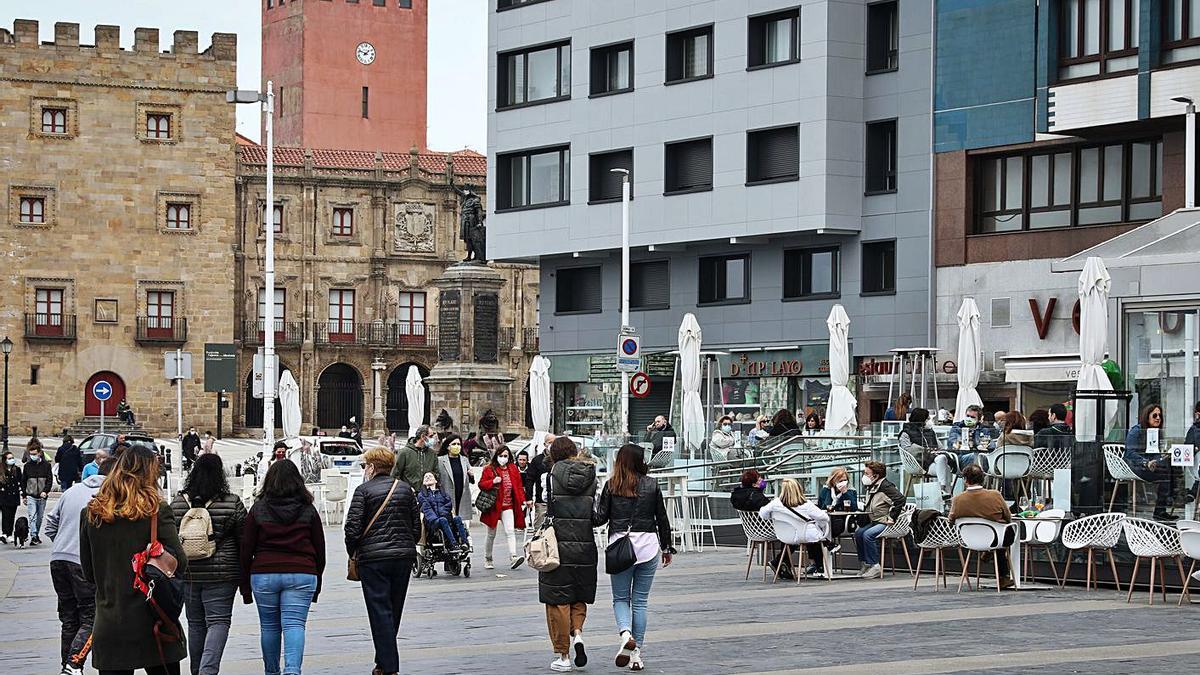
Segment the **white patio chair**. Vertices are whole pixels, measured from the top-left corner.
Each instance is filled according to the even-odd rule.
[[[1192,561],[1188,571],[1184,578],[1184,584],[1178,605],[1181,606],[1185,596],[1191,602],[1189,589],[1191,577],[1196,571],[1197,563],[1200,559],[1200,527],[1180,530],[1180,542],[1183,553]],[[1185,521],[1194,524],[1197,521]]]
[[[927,549],[934,552],[935,564],[934,591],[938,590],[938,578],[940,574],[943,588],[948,588],[945,566],[944,551],[949,548],[955,549],[958,553],[961,565],[965,565],[960,547],[962,543],[957,530],[948,518],[944,516],[939,516],[929,524],[925,539],[916,543],[920,551],[914,581],[914,591],[918,587],[924,555]]]
[[[1135,515],[1137,511],[1137,492],[1139,484],[1147,483],[1135,473],[1124,458],[1124,445],[1114,443],[1102,445],[1106,468],[1114,483],[1112,496],[1110,498],[1109,511],[1112,511],[1118,490],[1122,484],[1128,484],[1130,493],[1130,515]]]
[[[1018,481],[1019,488],[1016,496],[1018,499],[1022,490],[1028,496],[1026,482],[1033,465],[1033,449],[1024,446],[1006,445],[999,447],[988,456],[987,469],[987,474],[997,486],[1002,485],[1005,480]]]
[[[914,573],[910,556],[904,539],[911,534],[911,518],[916,509],[915,504],[906,504],[895,522],[887,526],[879,536],[881,570],[887,570],[886,559],[889,547],[898,542],[906,559],[906,564],[911,577]],[[881,574],[879,578],[883,579],[885,574]]]
[[[958,591],[961,593],[963,583],[967,580],[970,560],[973,554],[976,559],[975,590],[980,589],[980,561],[984,553],[992,552],[997,592],[1001,592],[1001,582],[998,560],[1001,555],[1008,557],[1009,544],[1005,544],[1005,539],[1011,531],[1016,537],[1016,523],[1001,523],[981,518],[959,518],[954,523],[963,547],[968,550],[962,569]]]
[[[918,458],[914,453],[904,449],[898,448],[902,464],[902,470],[903,476],[901,493],[907,495],[914,482],[913,478],[919,478],[922,483],[935,478],[923,468]],[[918,446],[911,446],[920,453],[923,449]]]
[[[1181,537],[1178,529],[1155,521],[1137,518],[1127,518],[1122,521],[1122,526],[1129,549],[1136,557],[1127,595],[1127,603],[1131,600],[1136,585],[1138,569],[1143,558],[1148,558],[1150,562],[1149,593],[1149,605],[1154,603],[1155,567],[1157,563],[1164,603],[1166,599],[1165,572],[1162,560],[1173,557],[1177,565],[1179,574],[1183,577]]]
[[[1182,532],[1200,530],[1200,521],[1192,520],[1180,520],[1175,523],[1176,528]]]
[[[328,476],[325,480],[325,488],[322,501],[322,509],[327,524],[334,524],[333,515],[337,515],[339,524],[344,513],[344,509],[348,494],[348,478],[340,474]]]
[[[660,450],[654,454],[649,463],[649,469],[660,469],[669,467],[674,459],[674,451],[670,450]]]
[[[1052,568],[1056,585],[1061,584],[1061,579],[1058,573],[1056,561],[1051,546],[1059,539],[1064,524],[1062,519],[1066,517],[1066,511],[1059,509],[1049,509],[1038,514],[1035,519],[1028,519],[1021,521],[1022,527],[1021,536],[1023,550],[1022,557],[1024,570],[1022,575],[1023,579],[1037,580],[1030,573],[1032,566],[1032,552],[1036,547],[1044,550]]]
[[[1073,461],[1073,447],[1062,447],[1052,448],[1040,447],[1033,450],[1033,461],[1029,475],[1030,479],[1037,479],[1043,482],[1042,496],[1050,496],[1052,482],[1055,470],[1060,469],[1070,469]]]
[[[715,529],[709,501],[710,495],[706,493],[689,493],[686,497],[689,509],[691,527],[690,532],[692,539],[696,546],[696,550],[702,552],[704,548],[704,542],[706,535],[712,542],[712,546],[716,547]]]
[[[762,519],[757,513],[750,511],[739,511],[741,522],[747,539],[753,550],[758,550],[761,555],[761,563],[763,567],[763,581],[765,582],[767,578],[770,545],[778,541],[772,522]],[[754,560],[753,553],[748,558],[745,578],[748,580],[750,570]]]
[[[1084,587],[1090,591],[1093,586],[1094,552],[1098,550],[1106,552],[1115,584],[1120,592],[1120,581],[1118,576],[1112,551],[1119,541],[1122,530],[1121,523],[1127,516],[1122,513],[1110,512],[1091,515],[1066,524],[1062,531],[1061,540],[1064,547],[1068,549],[1067,562],[1060,585],[1064,586],[1069,577],[1069,571],[1072,560],[1071,552],[1082,549],[1087,549],[1087,570]],[[1098,578],[1095,586],[1098,588]]]

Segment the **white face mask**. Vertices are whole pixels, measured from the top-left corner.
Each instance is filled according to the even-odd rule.
[[[725,424],[721,426],[721,430],[726,433],[728,433],[732,432],[732,426],[728,424]]]
[[[848,480],[838,481],[835,486],[838,491],[843,491],[847,488],[848,484]]]
[[[11,457],[6,459],[6,464],[10,466],[13,466],[17,464],[17,460]]]
[[[874,479],[870,476],[864,474],[862,478],[862,484],[866,486],[870,486],[874,483]]]
[[[504,466],[508,463],[509,459],[507,456],[502,456],[497,458],[497,462],[500,466]]]

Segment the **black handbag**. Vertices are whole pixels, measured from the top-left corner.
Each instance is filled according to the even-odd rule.
[[[485,513],[490,511],[495,507],[498,497],[498,489],[495,488],[487,490],[481,490],[474,503],[474,508],[481,513]]]
[[[632,518],[624,536],[613,541],[606,547],[605,556],[605,570],[609,575],[622,573],[635,565],[637,561],[636,554],[630,536],[632,525]],[[611,491],[608,495],[610,515],[612,498]]]

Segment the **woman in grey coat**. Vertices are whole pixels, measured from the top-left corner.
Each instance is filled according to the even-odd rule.
[[[470,486],[476,481],[471,473],[469,459],[462,454],[462,440],[459,436],[451,434],[443,441],[438,459],[438,481],[441,491],[449,497],[454,506],[454,514],[461,518],[467,525],[473,518],[473,501]]]

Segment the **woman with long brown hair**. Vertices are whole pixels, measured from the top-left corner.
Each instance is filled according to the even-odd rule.
[[[628,443],[619,449],[612,472],[597,503],[595,525],[608,523],[609,543],[628,537],[637,560],[629,569],[614,574],[610,571],[614,610],[621,643],[614,663],[619,667],[630,666],[632,670],[641,671],[644,667],[641,652],[644,643],[649,593],[660,559],[664,568],[670,564],[675,551],[672,546],[672,535],[663,496],[657,480],[649,476],[643,447]]]
[[[178,641],[155,640],[155,617],[143,593],[134,588],[134,575],[130,562],[135,554],[146,551],[152,540],[151,525],[156,518],[156,535],[163,548],[179,562],[175,575],[182,578],[187,572],[187,560],[179,541],[172,509],[160,497],[156,482],[159,475],[159,457],[149,448],[132,446],[119,455],[114,468],[86,508],[86,518],[80,531],[80,560],[84,577],[96,587],[96,606],[92,642],[92,665],[103,675],[115,675],[141,669],[152,675],[178,675],[180,662],[187,655],[186,644],[180,628]]]

